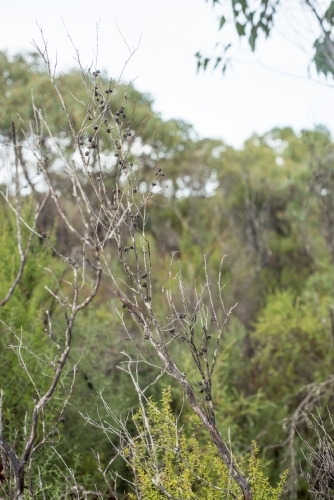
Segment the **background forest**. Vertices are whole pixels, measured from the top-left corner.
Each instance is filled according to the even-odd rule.
[[[278,128],[249,138],[240,150],[215,139],[199,139],[190,124],[177,120],[164,121],[154,109],[150,97],[137,91],[135,86],[116,85],[109,75],[96,73],[89,88],[100,107],[100,86],[113,91],[110,113],[117,117],[126,112],[129,120],[124,137],[128,161],[136,172],[135,190],[145,198],[145,238],[149,240],[152,272],[149,284],[157,318],[166,322],[162,295],[167,283],[174,296],[175,311],[183,310],[183,296],[178,293],[179,273],[190,304],[196,302],[196,285],[208,281],[214,285],[220,272],[225,307],[231,314],[223,312],[218,294],[213,294],[209,308],[213,317],[208,326],[207,339],[217,334],[216,321],[223,325],[212,388],[216,424],[242,465],[249,460],[249,475],[262,492],[253,498],[279,498],[280,490],[273,490],[287,468],[282,498],[311,499],[308,474],[312,474],[312,452],[321,441],[333,437],[331,418],[333,412],[334,286],[334,144],[329,131],[322,127],[297,133],[290,128]],[[64,319],[58,289],[70,295],[74,262],[80,262],[81,246],[51,197],[43,199],[48,189],[32,140],[38,136],[38,147],[54,191],[66,211],[68,223],[74,227],[81,215],[70,176],[63,172],[63,163],[76,162],[80,140],[90,143],[91,173],[97,186],[101,172],[106,192],[115,190],[119,167],[116,138],[110,146],[108,124],[98,125],[99,142],[97,148],[88,132],[76,141],[68,130],[68,118],[77,132],[90,112],[81,70],[73,70],[60,74],[54,81],[65,102],[60,102],[40,56],[34,53],[10,57],[0,52],[1,193],[0,204],[0,305],[1,343],[0,348],[1,414],[0,431],[18,455],[26,437],[37,391],[46,391],[51,374],[45,361],[57,358],[57,345],[62,337]],[[177,498],[146,479],[152,464],[141,470],[144,458],[131,469],[128,451],[118,453],[125,438],[121,431],[111,432],[117,418],[123,421],[129,436],[142,435],[137,388],[124,368],[128,356],[138,360],[138,348],[150,359],[155,359],[132,316],[125,321],[126,311],[113,292],[113,286],[104,274],[95,298],[77,315],[69,357],[62,372],[61,385],[43,410],[35,442],[44,444],[35,450],[29,470],[25,498]],[[156,433],[156,442],[174,439],[168,433],[176,422],[185,437],[180,447],[191,464],[191,447],[202,460],[201,476],[214,483],[223,473],[219,468],[209,476],[215,454],[208,437],[199,425],[176,380],[147,363],[137,364],[136,380],[149,399],[148,414]],[[170,342],[172,355],[193,383],[198,375],[187,342]],[[12,464],[2,451],[0,497],[9,498]],[[121,281],[123,260],[112,242],[104,253],[114,276]],[[193,482],[182,498],[240,498],[232,490],[225,495],[200,490]],[[23,249],[28,248],[21,276],[12,294],[7,295],[23,262],[18,247],[18,226]],[[167,476],[187,483],[180,464],[164,461],[171,467]],[[137,471],[142,490],[136,497],[129,482],[133,480],[133,470]],[[82,293],[88,297],[94,281],[88,270]],[[20,164],[20,173],[9,183],[11,164]],[[31,233],[36,202],[44,204]],[[79,172],[88,197],[94,195],[92,187]],[[260,468],[269,480],[265,491],[260,474],[254,474]],[[260,462],[255,464],[253,441],[257,443]],[[136,451],[139,457],[146,457],[139,444]],[[153,408],[160,408],[160,419],[156,419]],[[109,491],[106,485],[112,476],[114,483]]]

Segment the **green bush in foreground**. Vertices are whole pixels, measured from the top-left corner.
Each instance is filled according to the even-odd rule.
[[[219,500],[231,498],[241,499],[242,495],[237,484],[232,480],[227,468],[218,455],[214,444],[208,443],[205,449],[199,445],[196,435],[197,417],[191,417],[193,433],[189,437],[179,427],[171,409],[171,397],[170,388],[163,391],[161,408],[150,398],[145,409],[140,410],[133,416],[138,432],[138,436],[127,448],[125,456],[133,471],[135,479],[134,486],[136,492],[129,495],[131,499],[142,498],[153,500],[171,498]],[[240,460],[239,464],[242,469],[248,468],[248,477],[253,493],[254,500],[275,500],[281,498],[283,487],[287,477],[287,470],[282,474],[279,482],[276,487],[272,487],[262,471],[262,462],[257,458],[258,448],[253,441],[253,450],[248,460]]]

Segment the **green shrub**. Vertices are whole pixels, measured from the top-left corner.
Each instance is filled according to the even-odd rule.
[[[242,495],[237,484],[233,481],[226,466],[222,461],[213,443],[208,442],[205,448],[200,446],[196,436],[197,417],[191,417],[193,432],[191,436],[187,436],[183,430],[178,428],[178,423],[171,410],[171,393],[169,388],[163,391],[161,409],[150,397],[145,409],[140,410],[133,416],[139,435],[129,444],[125,455],[134,473],[136,492],[130,494],[130,499],[143,498],[150,500],[156,500],[168,498],[196,499],[201,498],[210,500],[234,498],[241,499]],[[273,500],[281,498],[284,483],[288,472],[283,473],[279,482],[276,487],[272,487],[262,471],[263,467],[261,462],[257,456],[259,450],[253,441],[253,450],[248,459],[239,459],[239,466],[244,469],[248,467],[248,479],[252,488],[254,500],[266,499]]]

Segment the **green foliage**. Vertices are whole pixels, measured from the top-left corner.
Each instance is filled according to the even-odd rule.
[[[58,259],[54,260],[49,249],[36,237],[34,236],[22,277],[9,301],[0,310],[1,329],[0,372],[1,386],[4,392],[4,402],[5,414],[9,419],[13,427],[18,430],[23,421],[25,413],[32,407],[32,400],[36,395],[35,389],[22,363],[18,363],[18,354],[22,354],[22,359],[33,378],[38,378],[38,389],[44,391],[49,384],[48,375],[52,369],[47,359],[55,355],[56,348],[44,331],[43,322],[45,306],[51,302],[49,293],[45,290],[45,286],[53,287],[55,278],[49,273],[45,272],[45,267],[52,268],[56,276],[60,272],[61,266]],[[0,240],[1,250],[0,272],[2,278],[0,282],[0,293],[1,299],[5,296],[14,280],[19,268],[19,255],[17,247],[17,242],[15,216],[1,202],[0,207],[0,223],[1,229]],[[28,222],[31,214],[31,205],[28,201],[22,208],[22,215]],[[22,226],[22,240],[24,249],[29,237],[28,230]]]
[[[269,482],[268,478],[266,478],[262,470],[262,465],[260,461],[257,456],[259,449],[253,440],[253,451],[249,459],[248,473],[250,478],[250,483],[252,490],[254,500],[260,500],[265,499],[272,500],[280,498],[282,494],[284,485],[286,481],[288,475],[288,471],[283,472],[281,476],[280,480],[276,487],[272,487]]]
[[[254,1],[246,0],[231,0],[230,5],[233,15],[233,22],[238,38],[247,37],[248,43],[252,51],[256,51],[258,40],[269,38],[276,25],[277,21],[282,14],[289,15],[285,6],[278,0],[258,0]],[[314,17],[315,25],[318,24],[320,36],[315,39],[313,44],[314,50],[312,60],[318,73],[326,76],[334,74],[333,65],[333,38],[334,16],[334,4],[332,0],[327,0],[324,6],[319,7],[316,2],[311,2],[307,0],[303,0],[302,3],[309,12]],[[214,60],[214,68],[221,66],[223,74],[229,61],[226,54],[233,44],[229,44],[221,47],[221,55],[217,57],[202,56],[200,52],[196,52],[197,64],[197,70],[201,69],[206,70],[212,60]],[[226,25],[226,17],[224,15],[219,17],[218,31]],[[216,3],[223,9],[226,15],[226,3],[223,7],[215,0],[211,1],[214,7]],[[286,9],[286,13],[282,12],[282,9]],[[302,35],[299,40],[302,42]],[[326,10],[323,9],[328,6]]]
[[[137,493],[129,496],[134,499],[140,497],[154,500],[162,499],[170,496],[185,499],[200,498],[213,499],[243,498],[237,485],[231,479],[228,469],[224,464],[219,456],[215,447],[212,443],[206,443],[205,447],[200,446],[196,434],[197,418],[191,417],[192,436],[187,436],[178,426],[177,421],[171,410],[171,394],[170,389],[163,390],[161,408],[150,398],[144,410],[137,412],[134,417],[138,433],[126,454],[135,475]],[[277,486],[272,487],[262,471],[262,463],[257,457],[258,449],[254,442],[253,451],[248,460],[248,475],[254,494],[254,500],[266,499],[266,500],[280,499],[287,475],[287,471],[283,474]],[[247,462],[245,459],[241,466]]]
[[[331,324],[330,313],[333,307],[333,300],[329,291],[333,285],[333,269],[329,268],[323,273],[313,274],[305,284],[303,292],[297,297],[291,290],[279,291],[269,297],[266,307],[258,318],[252,337],[257,341],[257,353],[253,361],[258,371],[258,383],[270,398],[273,393],[276,397],[281,394],[288,394],[311,382],[324,380],[330,372],[332,360],[331,349],[332,351]]]

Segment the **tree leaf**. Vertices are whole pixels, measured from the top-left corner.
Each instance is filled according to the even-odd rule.
[[[236,28],[239,36],[244,36],[245,34],[245,25],[243,25],[237,22],[236,24]]]
[[[256,42],[257,36],[257,31],[255,27],[253,27],[251,31],[251,34],[249,38],[249,44],[253,52],[255,49]]]
[[[226,19],[223,15],[220,19],[219,26],[219,30],[223,27],[226,21]]]
[[[214,67],[215,70],[220,63],[222,59],[221,57],[217,57],[216,60]]]
[[[210,60],[209,58],[205,58],[203,64],[203,69],[206,70],[207,66],[210,61]]]
[[[332,0],[326,12],[325,13],[325,17],[329,23],[333,25],[334,23],[334,0]]]
[[[237,2],[241,5],[242,11],[245,15],[248,6],[247,1],[248,0],[239,0],[239,2]]]

